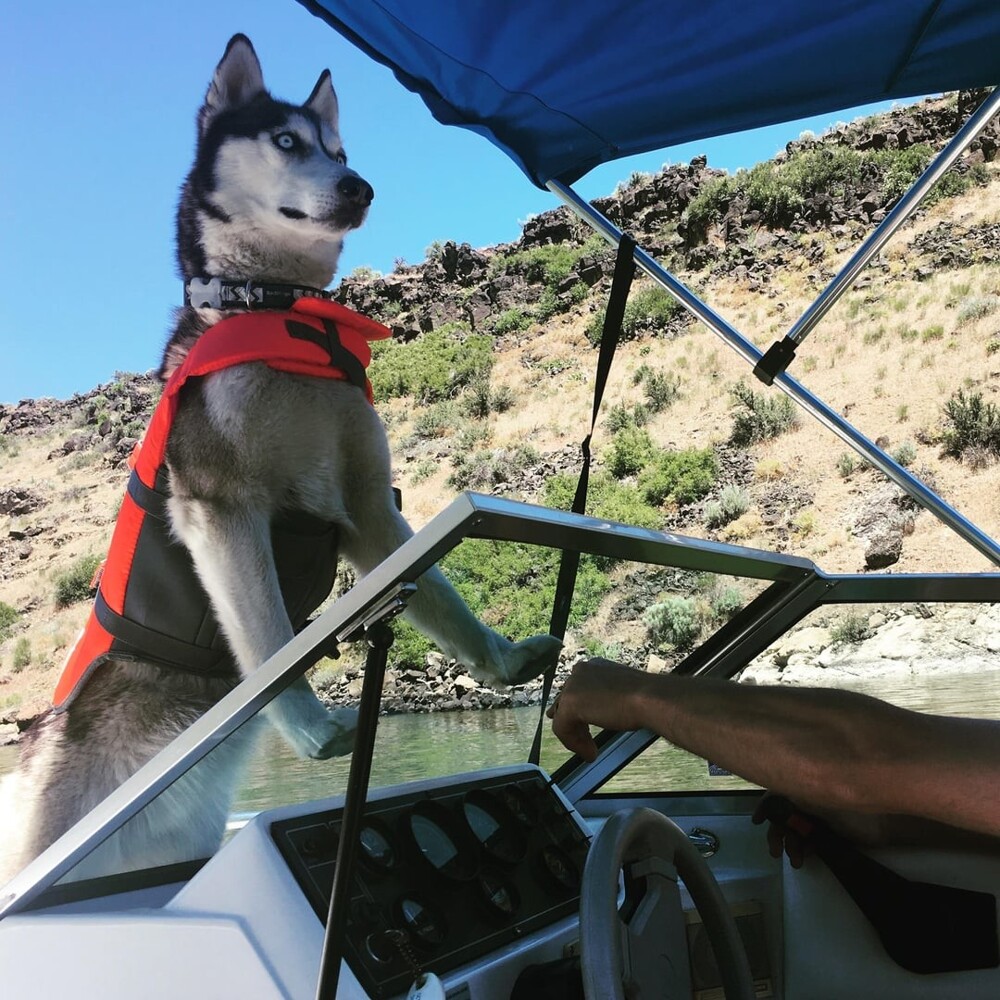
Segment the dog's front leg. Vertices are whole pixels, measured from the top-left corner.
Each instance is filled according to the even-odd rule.
[[[416,592],[410,600],[404,616],[439,647],[445,654],[460,661],[480,680],[503,685],[524,683],[538,675],[556,660],[562,644],[554,636],[537,635],[515,643],[487,627],[478,620],[436,565],[419,577]],[[363,573],[368,572],[412,536],[412,530],[392,502],[389,492],[377,502],[374,497],[353,516],[356,530],[342,540],[342,552]]]
[[[176,495],[169,501],[173,531],[188,548],[201,581],[211,601],[215,614],[244,676],[248,675],[294,637],[284,606],[272,552],[268,518],[260,511]],[[327,758],[352,752],[357,714],[353,709],[341,708],[331,712],[320,702],[304,678],[299,678],[270,704],[265,713],[299,757]]]

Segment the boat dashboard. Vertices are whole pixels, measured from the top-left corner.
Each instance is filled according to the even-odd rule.
[[[366,993],[374,998],[405,993],[419,968],[432,968],[439,976],[507,949],[537,931],[576,913],[589,840],[588,830],[539,770],[517,773],[481,774],[435,789],[409,790],[369,804],[361,824],[358,860],[353,879],[345,944],[345,958]],[[341,825],[341,810],[335,808],[271,822],[270,836],[317,917],[326,922]]]
[[[529,965],[561,959],[576,948],[581,881],[591,837],[590,828],[544,771],[532,765],[517,765],[371,791],[362,822],[337,997],[341,1000],[404,997],[420,970],[434,971],[445,983],[450,1000],[508,1000],[520,971]],[[260,812],[203,865],[126,873],[81,883],[63,882],[40,897],[28,912],[6,917],[0,939],[0,962],[13,976],[4,978],[13,995],[35,995],[37,969],[46,968],[49,995],[71,994],[84,998],[249,996],[290,998],[315,997],[343,810],[342,797]],[[59,952],[59,964],[45,957]]]

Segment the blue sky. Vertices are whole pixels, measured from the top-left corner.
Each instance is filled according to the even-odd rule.
[[[174,266],[173,221],[177,192],[190,163],[194,138],[194,115],[230,35],[241,30],[254,41],[270,89],[282,99],[304,101],[323,67],[329,67],[340,99],[342,132],[352,165],[372,183],[377,194],[366,228],[348,238],[340,274],[363,264],[387,273],[397,258],[418,262],[432,241],[450,239],[479,246],[514,240],[527,216],[556,206],[552,196],[533,187],[509,160],[478,135],[436,124],[419,100],[396,83],[390,72],[362,54],[292,0],[175,0],[162,4],[52,0],[43,4],[8,4],[0,37],[1,136],[0,181],[0,402],[40,396],[68,397],[110,379],[116,370],[143,371],[155,367],[182,289]],[[606,194],[635,170],[655,171],[666,162],[683,162],[704,151],[711,165],[733,170],[768,158],[805,128],[820,131],[835,119],[827,117],[624,159],[596,170],[576,186],[586,198]]]

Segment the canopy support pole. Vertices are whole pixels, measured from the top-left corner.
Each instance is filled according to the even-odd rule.
[[[1000,564],[1000,545],[896,462],[838,413],[785,372],[781,372],[774,379],[775,384],[807,412],[857,453],[877,468],[908,495],[994,563]],[[690,313],[724,341],[752,367],[757,366],[763,356],[761,351],[693,293],[676,277],[660,265],[642,247],[636,247],[633,254],[636,265],[670,294]],[[580,218],[616,248],[622,236],[622,231],[571,188],[555,179],[545,185]]]

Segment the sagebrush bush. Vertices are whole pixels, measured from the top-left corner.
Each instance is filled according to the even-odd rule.
[[[413,432],[416,437],[424,440],[444,437],[454,432],[459,422],[459,416],[455,404],[450,400],[444,400],[427,407],[415,416],[413,424]]]
[[[471,380],[468,388],[461,397],[460,403],[463,413],[475,419],[485,419],[491,412],[502,413],[510,409],[514,401],[514,394],[508,385],[504,384],[494,387],[488,373],[479,373]]]
[[[680,395],[680,380],[677,376],[666,373],[651,370],[645,377],[643,383],[644,396],[649,410],[653,413],[659,413],[674,403]]]
[[[714,587],[710,592],[708,598],[711,615],[715,622],[724,622],[729,620],[742,609],[746,602],[746,598],[741,588],[735,585]]]
[[[493,365],[492,340],[485,335],[469,333],[462,324],[449,324],[406,343],[394,340],[378,341],[372,344],[372,359],[369,371],[376,401],[384,401],[397,397],[414,397],[418,402],[429,403],[455,396],[475,378],[489,373]]]
[[[511,446],[484,450],[473,453],[461,452],[454,457],[455,468],[448,480],[448,484],[459,490],[487,490],[503,483],[514,483],[525,470],[538,462],[538,453],[528,444],[515,444]]]
[[[714,487],[718,473],[718,464],[713,450],[692,448],[676,451],[662,450],[656,453],[639,477],[638,486],[648,504],[658,507],[669,499],[680,505],[690,504],[704,497]]]
[[[706,526],[710,528],[718,528],[730,523],[749,509],[751,501],[749,493],[741,487],[732,485],[724,488],[721,492],[718,499],[705,505],[704,516]]]
[[[774,438],[796,426],[798,422],[798,415],[792,400],[783,394],[765,395],[754,391],[745,382],[739,381],[731,390],[735,408],[733,427],[730,439],[735,446],[744,447]]]
[[[22,636],[16,643],[13,651],[12,666],[13,672],[18,673],[30,664],[32,657],[31,644],[27,637]]]
[[[832,642],[836,644],[859,644],[871,635],[867,620],[864,616],[856,613],[848,613],[831,627],[830,634]]]
[[[914,445],[908,441],[904,441],[890,453],[892,458],[901,466],[908,467],[912,464],[916,457],[916,451]]]
[[[613,435],[624,429],[639,427],[648,422],[649,412],[645,405],[640,403],[635,404],[631,407],[624,403],[616,403],[608,412],[605,422],[608,429]]]
[[[8,638],[11,633],[13,626],[17,622],[19,615],[16,609],[0,600],[0,643]]]
[[[669,646],[679,651],[684,651],[690,648],[702,633],[702,617],[696,601],[692,598],[677,596],[672,596],[648,608],[644,616],[648,638],[658,648]]]
[[[994,313],[1000,305],[1000,297],[992,295],[968,299],[960,309],[957,316],[957,323],[962,326]]]
[[[857,461],[854,455],[844,452],[839,456],[836,463],[838,474],[843,478],[847,478],[857,469]]]
[[[968,396],[960,389],[943,404],[946,426],[942,435],[946,453],[960,458],[970,449],[981,449],[995,455],[1000,455],[1000,410],[995,403],[984,402],[982,393],[974,393]]]
[[[62,607],[87,599],[91,596],[91,583],[101,562],[100,556],[92,555],[87,555],[78,560],[71,568],[56,577],[56,605]]]

